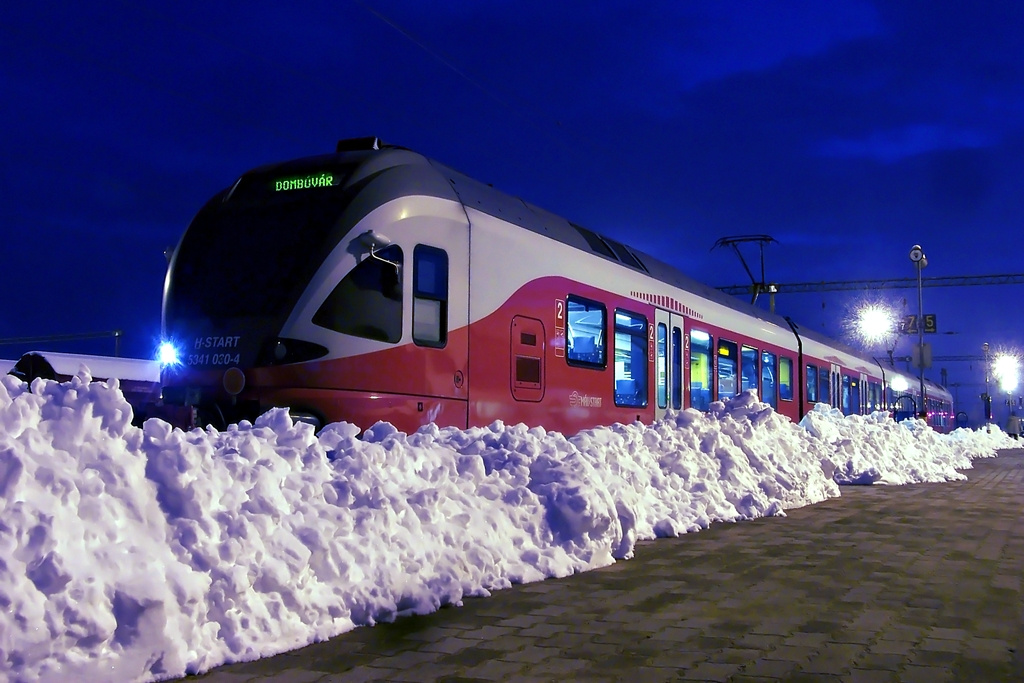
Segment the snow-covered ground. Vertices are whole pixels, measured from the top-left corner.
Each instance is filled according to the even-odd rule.
[[[798,426],[747,394],[704,413],[687,409],[653,425],[614,425],[569,436],[500,423],[468,430],[425,428],[408,436],[381,422],[358,439],[350,424],[331,424],[318,435],[279,410],[225,431],[179,431],[156,419],[137,429],[117,382],[92,382],[85,371],[68,383],[0,379],[0,678],[12,681],[148,681],[199,672],[225,662],[259,658],[407,613],[422,613],[515,584],[592,569],[631,557],[637,540],[697,531],[716,521],[736,521],[771,515],[840,495],[839,482],[901,483],[961,479],[957,469],[1016,444],[997,429],[940,436],[918,421],[897,424],[882,414],[845,418],[821,405]]]

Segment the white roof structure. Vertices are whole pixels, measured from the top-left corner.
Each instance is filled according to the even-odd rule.
[[[32,351],[32,353],[44,358],[58,375],[74,376],[84,364],[94,378],[103,379],[117,378],[123,380],[154,382],[160,382],[160,365],[158,361],[153,360],[55,352]],[[15,361],[0,361],[0,368],[5,374],[14,365]],[[10,362],[8,368],[3,365]]]

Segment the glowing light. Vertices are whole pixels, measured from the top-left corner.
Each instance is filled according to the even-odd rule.
[[[898,392],[903,392],[909,390],[909,384],[906,378],[900,375],[894,375],[890,383],[892,390]]]
[[[881,304],[872,304],[860,308],[857,313],[856,328],[858,335],[866,342],[872,344],[884,341],[896,331],[897,317],[893,309]]]
[[[1005,353],[997,355],[992,362],[994,376],[998,379],[1000,387],[1005,393],[1012,393],[1017,387],[1020,380],[1020,359],[1015,355]]]
[[[176,365],[180,363],[178,352],[174,345],[170,342],[162,342],[159,347],[157,356],[160,364],[164,366],[171,365]]]

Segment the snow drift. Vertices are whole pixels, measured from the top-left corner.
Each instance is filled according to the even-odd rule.
[[[71,382],[0,380],[0,679],[13,681],[158,680],[276,653],[406,613],[423,613],[518,583],[571,574],[632,557],[636,541],[697,531],[716,521],[735,521],[773,515],[839,495],[838,483],[941,481],[962,478],[957,469],[1014,443],[997,430],[938,435],[920,421],[897,424],[883,414],[847,418],[821,404],[797,426],[748,394],[704,412],[685,410],[652,425],[630,424],[585,430],[573,436],[502,423],[466,430],[428,426],[408,436],[381,422],[360,436],[353,424],[331,424],[318,435],[280,409],[228,429],[184,432],[155,419],[136,429],[117,381],[93,382],[85,368]]]

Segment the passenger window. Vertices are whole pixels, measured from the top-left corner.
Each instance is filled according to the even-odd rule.
[[[741,391],[746,391],[752,389],[756,392],[758,388],[758,349],[744,345],[741,350]]]
[[[793,363],[792,359],[785,357],[780,357],[779,362],[779,391],[780,399],[784,401],[789,401],[793,400],[793,373],[792,371]]]
[[[647,405],[648,387],[648,364],[647,321],[644,316],[617,309],[615,313],[615,367],[614,378],[615,384],[614,399],[617,406],[643,407]]]
[[[568,364],[578,366],[600,369],[606,367],[605,342],[604,336],[606,316],[606,309],[604,305],[593,301],[570,295],[566,301],[567,325],[567,344],[566,357]]]
[[[777,407],[777,358],[775,354],[766,351],[762,353],[761,363],[762,389],[762,400],[775,408]]]
[[[719,400],[735,397],[738,392],[737,370],[738,348],[736,343],[720,339],[718,343],[717,356],[718,371],[717,375]]]
[[[868,412],[871,413],[881,410],[881,385],[876,382],[868,382]]]
[[[844,374],[842,375],[841,396],[841,410],[844,415],[849,415],[852,413],[851,406],[851,376]]]
[[[425,346],[442,347],[446,344],[447,332],[448,266],[447,254],[444,250],[424,245],[417,245],[414,250],[413,335],[414,342]]]
[[[806,385],[807,399],[809,403],[813,404],[818,401],[817,395],[818,383],[818,370],[816,366],[808,364],[806,367]]]
[[[712,397],[712,377],[711,338],[708,333],[698,330],[691,330],[690,335],[690,403],[691,407],[701,410],[709,410]]]
[[[340,333],[392,343],[400,342],[402,334],[402,274],[403,254],[401,248],[396,245],[391,245],[366,257],[347,274],[328,296],[312,318],[314,324]]]
[[[818,370],[818,380],[819,384],[818,397],[818,402],[831,405],[830,388],[830,369],[823,367]]]
[[[657,353],[656,357],[657,361],[657,402],[659,408],[667,408],[668,404],[668,351],[667,326],[663,323],[657,324]]]

